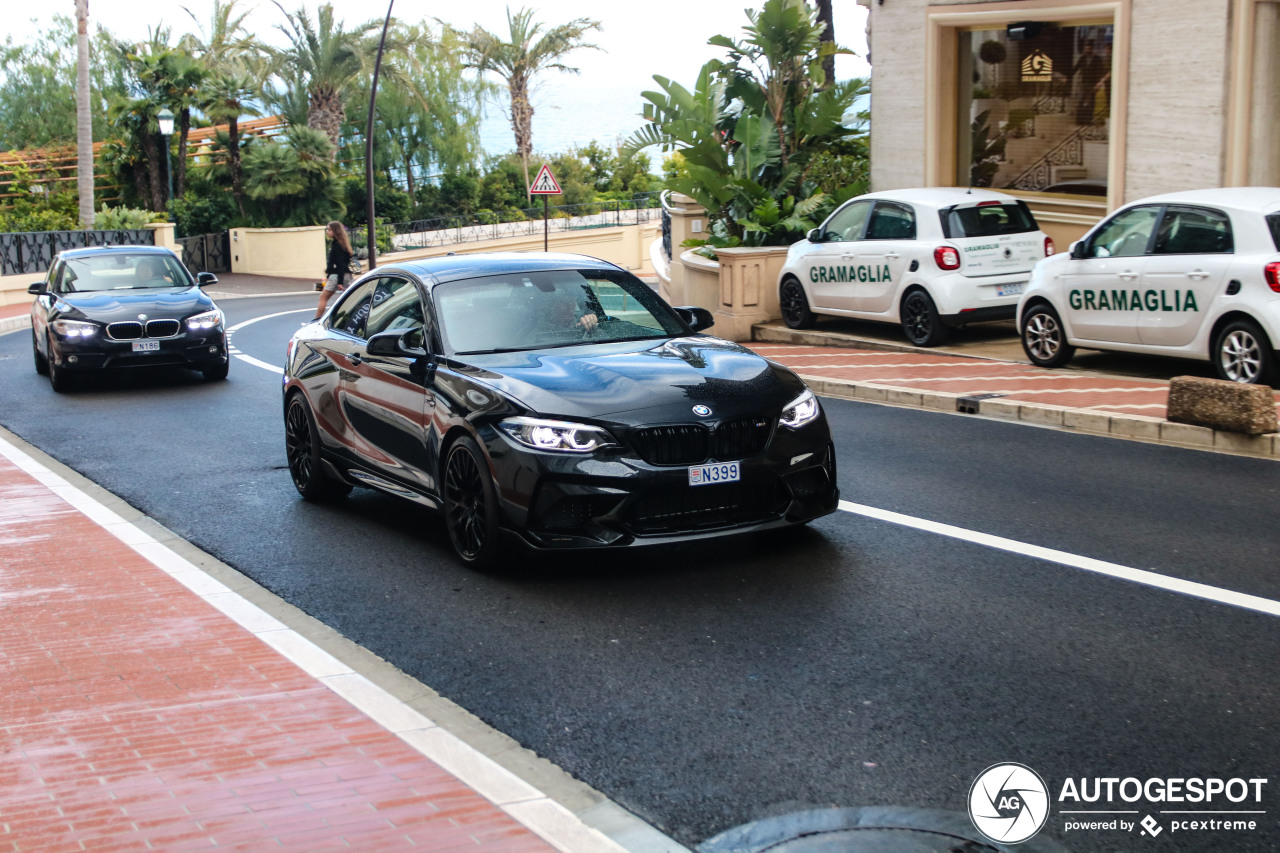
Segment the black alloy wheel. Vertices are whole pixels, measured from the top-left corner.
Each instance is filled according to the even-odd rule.
[[[1227,324],[1215,337],[1212,359],[1218,377],[1224,380],[1240,383],[1270,385],[1275,371],[1271,346],[1264,332],[1252,321],[1240,319]]]
[[[1058,316],[1052,307],[1042,302],[1028,309],[1023,317],[1023,327],[1021,331],[1021,341],[1024,351],[1032,363],[1038,366],[1049,368],[1061,367],[1074,356],[1075,347],[1067,343],[1065,332]]]
[[[53,390],[60,393],[70,389],[72,380],[65,369],[58,364],[53,356],[53,350],[52,341],[49,339],[47,348],[48,356],[46,360],[48,377]]]
[[[296,393],[290,398],[285,415],[285,441],[288,466],[295,488],[304,499],[315,501],[341,497],[350,492],[352,487],[348,484],[337,481],[326,474],[322,466],[319,433],[311,408],[302,393]]]
[[[948,329],[942,321],[934,302],[927,292],[918,288],[912,290],[904,297],[901,314],[902,326],[906,335],[913,345],[920,347],[931,347],[941,345],[948,337]]]
[[[779,294],[782,317],[786,325],[792,329],[804,329],[811,328],[816,322],[816,316],[811,310],[802,285],[797,278],[789,276],[782,282]]]
[[[461,437],[449,448],[444,471],[444,507],[446,526],[455,551],[464,563],[472,568],[487,569],[497,564],[500,553],[496,494],[484,456],[474,441],[468,437]]]
[[[49,371],[49,366],[48,359],[38,350],[37,337],[34,329],[32,332],[32,345],[34,360],[35,372],[40,375],[47,375]]]
[[[229,372],[229,358],[228,361],[216,366],[205,368],[201,370],[203,377],[208,381],[219,381],[227,379]]]

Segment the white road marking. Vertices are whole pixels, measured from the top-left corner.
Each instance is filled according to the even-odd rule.
[[[1142,570],[954,526],[841,500],[839,506],[843,511],[981,545],[1165,590],[1280,617],[1280,602],[1204,584],[1165,576],[1155,572]]]
[[[252,318],[227,328],[228,337],[232,335],[238,330],[257,322],[282,316],[313,311],[312,307],[275,313]],[[233,347],[229,350],[236,358],[247,363],[279,375],[283,375],[283,368],[260,360],[247,355]]]

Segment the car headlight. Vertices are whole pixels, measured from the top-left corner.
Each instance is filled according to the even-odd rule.
[[[569,422],[522,417],[514,417],[500,421],[499,425],[506,434],[519,443],[530,448],[547,451],[586,453],[602,447],[617,444],[609,432],[599,427]]]
[[[98,326],[92,323],[63,319],[55,321],[51,324],[54,330],[61,336],[68,339],[85,338],[93,336],[98,331]]]
[[[815,419],[820,411],[818,402],[812,391],[806,389],[803,393],[790,402],[784,409],[779,420],[780,425],[794,429],[799,427]]]
[[[216,327],[222,323],[223,319],[222,311],[215,309],[200,314],[194,315],[186,320],[188,328],[192,331],[205,331]]]

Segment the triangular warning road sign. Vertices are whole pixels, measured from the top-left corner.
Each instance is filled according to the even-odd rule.
[[[530,194],[542,194],[546,195],[557,194],[561,194],[562,190],[556,179],[551,172],[548,165],[544,163],[533,182],[529,190]]]

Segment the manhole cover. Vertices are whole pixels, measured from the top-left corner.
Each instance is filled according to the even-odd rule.
[[[766,819],[738,826],[714,837],[698,847],[698,853],[1067,853],[1066,848],[1047,838],[1034,838],[1015,846],[993,842],[981,835],[966,815],[949,812],[907,808],[872,807],[810,810]]]

